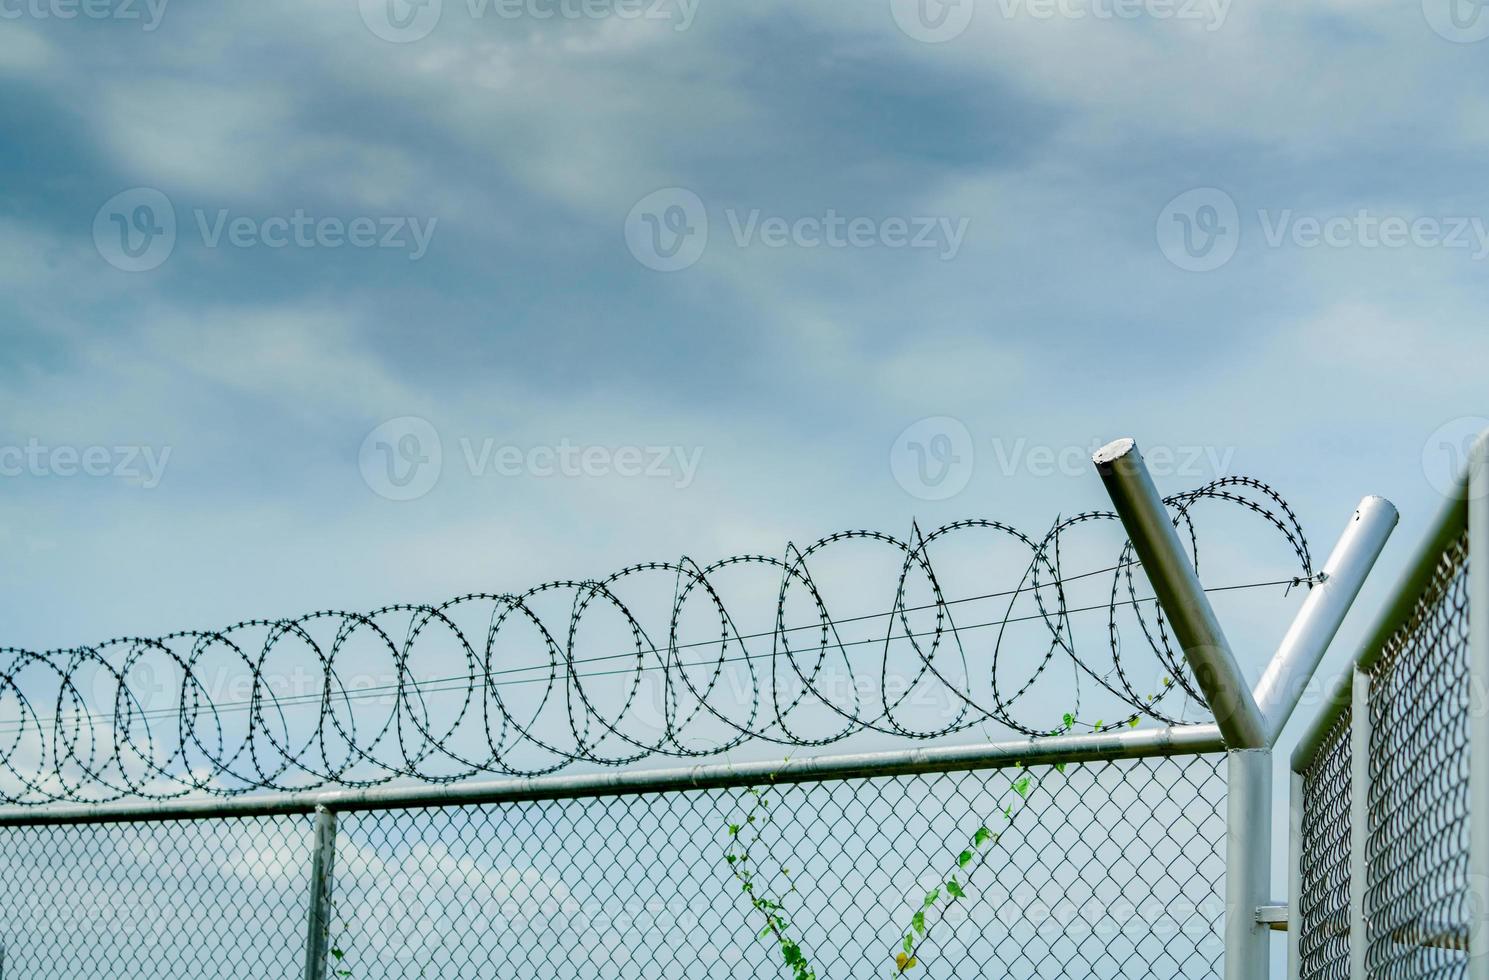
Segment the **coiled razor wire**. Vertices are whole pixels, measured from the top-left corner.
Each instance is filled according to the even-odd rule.
[[[446,784],[486,773],[531,778],[581,763],[618,767],[653,756],[690,759],[722,755],[753,741],[797,748],[826,746],[866,731],[915,740],[939,738],[993,721],[1032,738],[1065,730],[1015,712],[1054,663],[1067,663],[1077,701],[1083,682],[1118,699],[1126,718],[1066,721],[1099,732],[1148,718],[1179,725],[1173,702],[1205,705],[1153,599],[1142,595],[1130,541],[1109,567],[1062,578],[1061,553],[1073,530],[1117,519],[1114,513],[1092,511],[1059,520],[1039,539],[996,520],[963,520],[906,539],[868,530],[840,532],[776,557],[743,554],[702,566],[689,559],[634,565],[599,580],[549,582],[519,594],[470,593],[439,605],[393,605],[368,613],[321,611],[291,619],[246,621],[221,630],[119,638],[98,645],[43,653],[0,647],[0,803],[24,806],[339,787],[366,788],[399,779]],[[1286,501],[1268,485],[1247,477],[1227,477],[1166,500],[1199,566],[1198,534],[1191,511],[1203,501],[1231,504],[1259,517],[1285,540],[1297,557],[1299,574],[1245,586],[1313,584],[1317,580],[1303,529]],[[836,620],[810,569],[825,555],[850,541],[888,548],[901,567],[890,610]],[[1017,588],[949,600],[929,556],[932,544],[981,533],[1000,535],[1028,555]],[[773,629],[740,630],[716,583],[726,569],[762,565],[778,581]],[[631,583],[660,574],[672,592],[670,618],[655,631],[621,598]],[[279,646],[305,651],[312,680],[302,693],[275,693],[268,662]],[[1109,643],[1100,660],[1077,652],[1069,616],[1105,608]],[[370,687],[352,682],[350,658],[367,643],[390,658],[390,682]],[[1137,619],[1137,640],[1125,644],[1155,658],[1163,681],[1137,682],[1117,619],[1129,607]],[[625,650],[590,651],[584,638],[589,621],[609,615],[629,637]],[[175,690],[168,707],[157,707],[160,692],[131,685],[145,661],[169,666]],[[1109,599],[1101,606],[1071,607],[1066,584],[1110,574]],[[464,668],[450,676],[418,680],[415,671],[433,647],[457,651]],[[513,667],[498,650],[504,634],[535,638],[547,659]],[[1004,650],[1007,628],[1018,621],[1044,625],[1034,658]],[[956,612],[972,600],[1007,600],[996,620],[958,625]],[[986,675],[975,672],[962,642],[975,629],[993,635]],[[226,661],[246,682],[236,697],[211,689],[207,666]],[[911,693],[931,690],[949,710],[933,723],[916,722]],[[880,619],[887,625],[881,638],[845,640],[844,626]],[[718,631],[704,641],[680,635],[702,608]],[[905,684],[890,684],[890,645],[909,652]],[[555,596],[566,601],[563,622],[549,623],[537,608]],[[1032,597],[1035,614],[1014,615],[1021,596]],[[835,692],[842,670],[851,681],[847,698]],[[810,622],[787,622],[804,601]],[[383,624],[408,616],[401,636]],[[485,630],[457,625],[475,614]]]

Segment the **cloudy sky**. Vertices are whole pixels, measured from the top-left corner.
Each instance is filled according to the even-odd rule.
[[[1482,23],[1436,2],[1290,4],[1265,0],[984,0],[974,3],[475,0],[213,3],[0,1],[4,181],[0,185],[0,534],[4,643],[36,650],[331,607],[358,609],[601,575],[630,562],[766,552],[846,527],[890,530],[985,515],[1035,529],[1106,501],[1084,458],[1103,441],[1125,434],[1168,456],[1159,484],[1175,492],[1228,472],[1260,476],[1286,492],[1322,551],[1366,492],[1392,497],[1405,517],[1376,595],[1433,511],[1456,445],[1482,426],[1489,204],[1476,174],[1489,132]]]

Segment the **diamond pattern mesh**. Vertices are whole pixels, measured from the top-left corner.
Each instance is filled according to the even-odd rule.
[[[303,975],[308,902],[308,870],[312,841],[312,817],[261,818],[0,829],[0,940],[4,946],[4,980],[78,980],[84,978],[179,980],[225,977],[293,977]]]
[[[1302,845],[1300,855],[1299,921],[1301,925],[1299,946],[1302,980],[1345,980],[1349,975],[1349,962],[1351,751],[1350,739],[1351,711],[1346,710],[1326,737],[1311,766],[1303,774]]]
[[[966,890],[918,949],[917,977],[1219,978],[1224,908],[1225,787],[1223,755],[1036,767],[1027,801],[1004,819],[1017,770],[887,777],[766,788],[770,804],[751,849],[758,883],[783,904],[818,980],[893,976],[895,951],[925,893],[955,873]],[[749,789],[721,790],[340,814],[334,871],[329,978],[765,978],[791,975],[725,861],[729,826],[751,810]],[[0,829],[0,927],[6,980],[80,978],[291,978],[303,976],[313,816]],[[982,824],[1002,833],[985,847],[986,862],[958,870],[958,853]]]
[[[1468,548],[1466,537],[1443,555],[1433,581],[1420,600],[1410,621],[1392,637],[1372,672],[1370,706],[1371,740],[1366,902],[1368,976],[1386,978],[1457,977],[1467,975],[1467,937],[1471,912],[1468,873],[1469,795],[1469,627]]]
[[[332,922],[333,968],[348,977],[761,978],[791,975],[726,863],[727,827],[751,809],[746,789],[342,815]],[[1225,788],[1221,756],[1088,764],[1032,771],[1037,786],[981,870],[960,876],[968,895],[919,947],[919,977],[1198,978],[1221,975]],[[957,853],[981,824],[1001,828],[1011,775],[1007,771],[884,778],[770,788],[770,814],[753,849],[757,882],[784,905],[799,942],[819,979],[893,976],[895,951],[925,893],[956,871]]]

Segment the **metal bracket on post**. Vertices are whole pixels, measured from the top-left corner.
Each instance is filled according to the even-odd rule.
[[[1144,570],[1230,749],[1269,748],[1267,727],[1188,556],[1184,552],[1174,524],[1132,439],[1121,439],[1099,450],[1093,459]]]
[[[310,886],[309,909],[306,946],[305,980],[325,980],[329,950],[330,912],[335,855],[337,818],[335,812],[321,805],[315,812],[315,824]]]

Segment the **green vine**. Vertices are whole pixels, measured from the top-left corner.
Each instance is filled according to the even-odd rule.
[[[773,773],[766,788],[749,788],[752,801],[741,822],[728,824],[728,842],[724,857],[741,890],[765,924],[758,937],[773,939],[795,980],[816,980],[816,974],[799,942],[793,936],[793,927],[783,903],[786,897],[797,892],[789,867],[781,869],[790,886],[785,894],[774,898],[757,876],[750,850],[759,837],[759,829],[770,819],[770,790],[777,778]],[[972,878],[987,862],[1002,835],[982,824],[956,856],[955,869],[948,878],[925,894],[902,936],[895,939],[893,976],[899,977],[919,965],[919,951],[935,921],[942,920],[953,905],[966,899]],[[1016,763],[1009,788],[1014,796],[1001,811],[1005,825],[1011,825],[1016,813],[1026,806],[1038,784],[1022,763]],[[1065,713],[1059,732],[1070,732],[1076,724],[1073,714]],[[1063,776],[1067,767],[1065,763],[1054,763],[1053,768]],[[1129,727],[1137,727],[1137,716],[1128,720]],[[1094,727],[1098,731],[1105,727],[1099,720]]]

